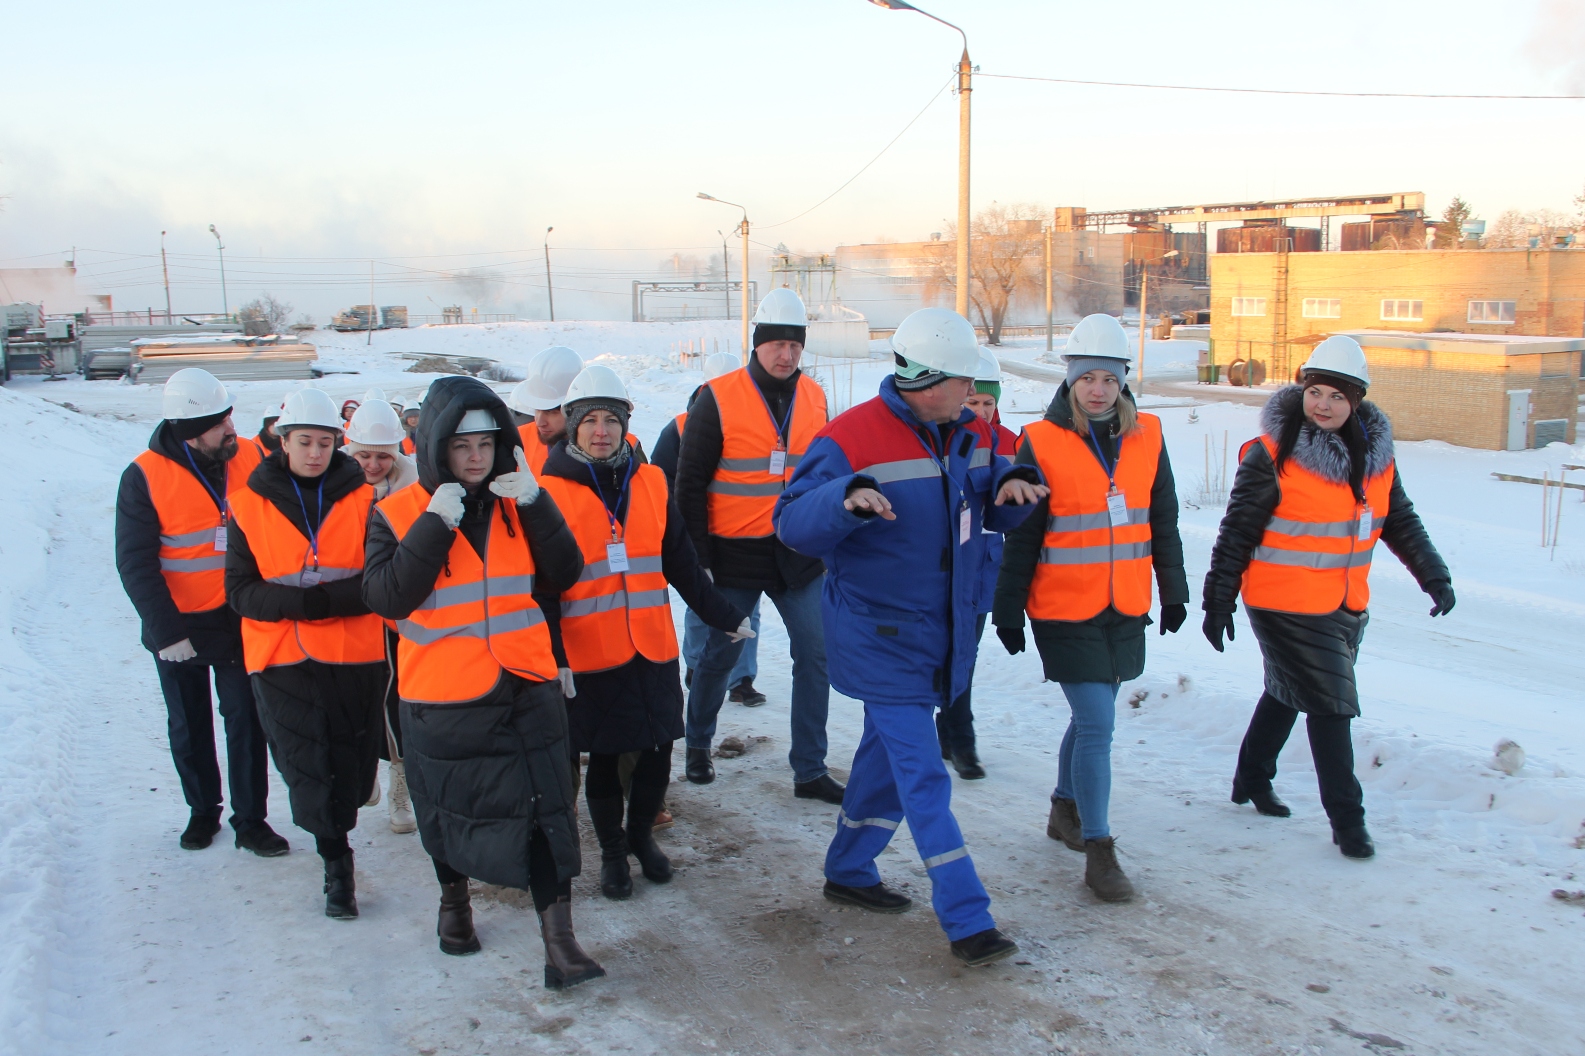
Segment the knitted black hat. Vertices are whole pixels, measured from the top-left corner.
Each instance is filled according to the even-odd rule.
[[[756,325],[753,332],[752,343],[754,348],[771,341],[784,340],[794,341],[802,345],[806,344],[807,327],[782,324],[761,323]]]
[[[195,439],[221,423],[232,414],[232,409],[228,407],[221,411],[202,417],[170,420],[172,430],[178,440],[185,441]]]
[[[1339,390],[1343,393],[1353,409],[1357,409],[1367,393],[1365,387],[1356,379],[1332,372],[1312,369],[1303,371],[1301,375],[1300,384],[1306,386],[1316,382]]]

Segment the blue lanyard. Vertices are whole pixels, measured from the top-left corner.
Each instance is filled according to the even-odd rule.
[[[611,527],[612,539],[616,540],[619,536],[619,523],[615,515],[606,503],[602,487],[591,463],[588,467],[594,487],[601,500],[602,508],[606,514]],[[634,469],[636,458],[630,455],[625,476],[618,493],[617,510],[621,509],[622,502],[627,493]]]
[[[229,518],[229,505],[214,489],[205,476],[198,468],[192,455],[190,446],[184,442],[181,445],[193,472],[205,489],[211,496],[222,516],[223,525]]]
[[[1091,420],[1088,424],[1090,438],[1095,451],[1107,473],[1112,493],[1116,491],[1115,476],[1115,464],[1108,461],[1097,438]]]
[[[785,449],[790,448],[790,437],[786,436],[787,430],[796,405],[797,393],[796,385],[783,419],[778,422],[759,386],[756,382],[753,387],[760,397],[769,417],[776,429],[777,443]]]
[[[323,500],[323,474],[320,478],[318,488],[318,521],[312,526],[308,526],[308,515],[303,497],[295,477],[289,476],[303,513],[305,527],[309,533],[309,539],[314,560],[314,568],[318,569],[319,565],[317,546],[317,536],[324,520],[325,514]]]

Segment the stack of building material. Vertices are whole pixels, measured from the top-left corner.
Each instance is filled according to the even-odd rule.
[[[306,379],[317,376],[315,346],[277,335],[254,337],[239,335],[194,335],[133,340],[129,376],[137,383],[162,384],[176,371],[186,367],[201,367],[223,380],[261,380]]]

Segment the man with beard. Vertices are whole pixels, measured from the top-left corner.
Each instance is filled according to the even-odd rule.
[[[205,370],[187,367],[173,374],[163,391],[163,416],[144,452],[123,472],[117,501],[116,560],[123,586],[142,620],[142,643],[153,653],[168,711],[170,748],[191,817],[179,844],[190,851],[208,847],[221,827],[222,787],[215,747],[210,681],[212,676],[225,729],[235,846],[269,858],[287,853],[289,844],[266,824],[267,774],[266,743],[245,668],[239,616],[227,605],[224,581],[231,493],[244,485],[262,457],[255,443],[240,444],[232,420],[232,402],[222,383]]]

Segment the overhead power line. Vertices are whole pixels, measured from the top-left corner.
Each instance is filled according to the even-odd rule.
[[[1371,92],[1283,89],[1162,84],[1100,81],[1010,74],[978,73],[978,77],[1089,86],[1161,90],[1297,96],[1471,100],[1585,100],[1585,95],[1493,94],[1451,93]]]

